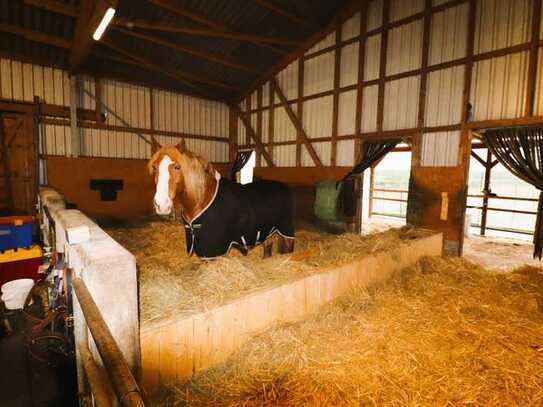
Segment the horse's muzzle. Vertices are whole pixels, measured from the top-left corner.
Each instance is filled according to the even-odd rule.
[[[172,205],[170,204],[162,205],[162,206],[156,202],[156,200],[153,201],[155,212],[159,215],[166,215],[170,214],[172,209]]]

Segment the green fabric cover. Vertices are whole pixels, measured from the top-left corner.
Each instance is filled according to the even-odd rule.
[[[337,182],[335,181],[323,181],[316,184],[316,194],[314,206],[314,215],[321,220],[327,220],[329,221],[338,220],[338,197],[341,191],[341,185],[336,188]]]

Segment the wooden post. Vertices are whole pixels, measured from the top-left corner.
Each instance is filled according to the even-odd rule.
[[[233,163],[235,159],[237,154],[238,140],[238,116],[235,110],[229,107],[229,163]]]
[[[480,233],[483,237],[486,233],[487,218],[488,208],[488,203],[489,201],[488,194],[490,187],[490,181],[492,166],[493,168],[492,161],[492,154],[490,150],[491,149],[487,149],[487,154],[485,164],[484,187],[484,194],[483,198],[481,218]]]
[[[534,112],[535,98],[537,78],[538,54],[539,52],[539,39],[541,20],[541,14],[542,0],[533,0],[532,17],[532,25],[530,50],[529,59],[529,63],[526,95],[525,116],[533,116]]]
[[[341,45],[342,37],[341,25],[338,25],[336,30],[335,43],[335,52],[334,75],[333,102],[332,133],[331,135],[332,139],[331,144],[331,166],[336,166],[337,158],[337,138],[338,134],[339,104],[340,73],[341,61],[341,53],[342,49]]]
[[[273,156],[274,130],[274,110],[275,112],[274,102],[275,98],[271,82],[268,82],[269,111],[268,118],[268,141],[269,145],[268,150],[270,156],[273,160]]]
[[[144,405],[139,388],[121,351],[102,316],[99,309],[94,301],[83,280],[76,278],[73,281],[73,288],[78,300],[95,343],[118,398],[123,406],[144,407]]]
[[[302,55],[298,59],[298,68],[297,99],[297,112],[298,120],[303,124],[303,101],[302,101],[304,86],[304,60]],[[299,167],[301,166],[301,136],[300,131],[301,130],[297,129],[296,152],[296,166]]]
[[[356,105],[355,128],[355,137],[354,160],[356,165],[359,155],[361,140],[360,141],[361,133],[362,110],[363,100],[363,87],[365,63],[365,52],[367,24],[367,14],[368,2],[363,2],[360,12],[360,28],[359,45],[358,66],[357,89]]]
[[[259,87],[257,91],[257,110],[258,108],[257,115],[257,133],[261,140],[262,140],[263,129],[262,126],[262,98],[263,96],[262,91],[262,87]],[[256,167],[260,167],[261,165],[261,155],[257,151],[256,156]]]
[[[378,96],[377,115],[377,131],[380,136],[383,132],[384,110],[385,82],[387,63],[388,34],[389,28],[388,28],[390,8],[390,0],[384,0],[383,5],[383,21],[382,19],[383,30],[381,36],[380,61],[379,70]]]

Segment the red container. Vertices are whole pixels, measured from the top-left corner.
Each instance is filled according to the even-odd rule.
[[[5,283],[17,279],[26,278],[30,278],[36,281],[38,276],[38,271],[39,267],[42,263],[42,253],[39,246],[34,246],[29,249],[18,249],[17,251],[11,250],[6,251],[0,255],[0,286]]]

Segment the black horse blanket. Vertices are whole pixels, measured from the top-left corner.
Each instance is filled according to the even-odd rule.
[[[243,185],[221,178],[218,183],[215,195],[210,204],[190,222],[183,219],[186,231],[187,252],[191,255],[195,253],[200,257],[208,258],[224,255],[233,245],[238,247],[242,252],[246,253],[247,249],[261,243],[274,233],[278,233],[287,238],[294,238],[294,200],[290,188],[280,182],[263,180]]]

